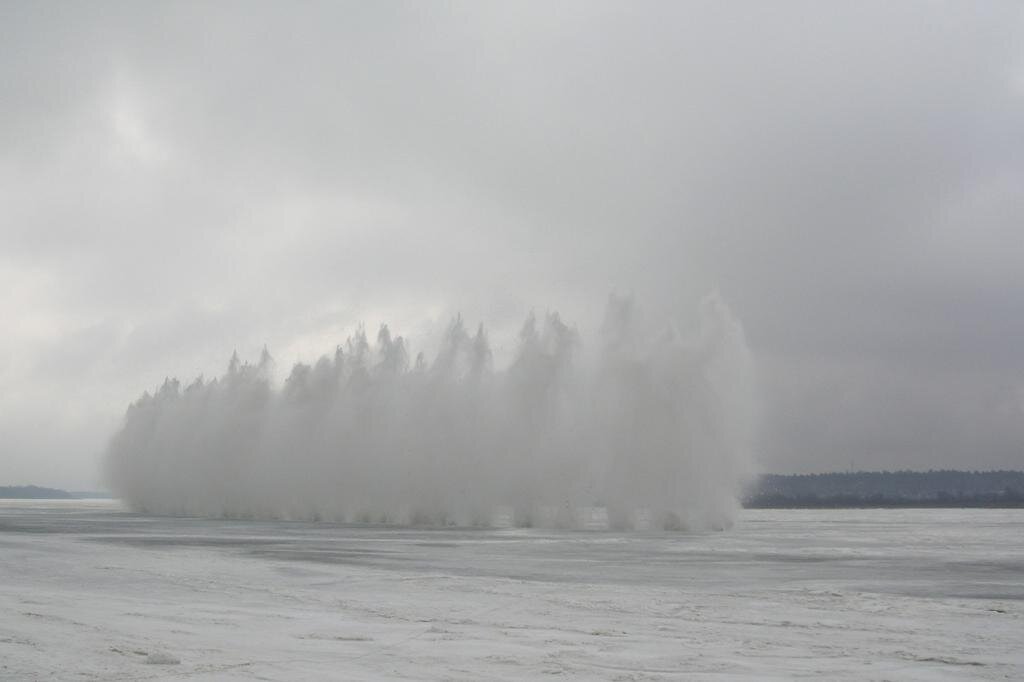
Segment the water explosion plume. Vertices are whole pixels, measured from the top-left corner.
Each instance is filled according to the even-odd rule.
[[[106,462],[111,489],[136,510],[159,514],[417,524],[649,527],[721,527],[730,524],[743,475],[750,470],[751,364],[741,327],[715,295],[702,301],[695,333],[684,337],[671,330],[655,335],[642,333],[632,300],[611,297],[597,347],[585,361],[579,335],[555,314],[524,322],[514,359],[506,369],[494,370],[488,337],[482,327],[470,334],[459,317],[448,328],[437,356],[429,363],[421,353],[411,363],[405,341],[383,326],[373,346],[361,330],[313,365],[297,364],[279,388],[270,379],[271,360],[266,350],[258,364],[241,363],[234,355],[224,376],[210,381],[199,379],[183,388],[177,380],[168,380],[152,395],[147,393],[129,407],[122,428],[111,440]]]

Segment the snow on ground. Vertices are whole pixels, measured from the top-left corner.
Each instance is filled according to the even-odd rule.
[[[1024,510],[746,511],[731,531],[716,533],[620,533],[525,530],[420,530],[144,517],[123,512],[115,502],[0,502],[0,680],[57,680],[586,679],[634,680],[823,677],[831,679],[1024,679]]]

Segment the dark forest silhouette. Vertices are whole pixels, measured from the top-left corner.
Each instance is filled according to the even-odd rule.
[[[751,508],[794,508],[979,507],[1024,508],[1024,471],[980,471],[935,470],[926,472],[904,471],[856,472],[788,475],[766,474],[760,477],[743,499],[744,506]],[[105,497],[107,493],[80,493],[29,485],[0,487],[0,499],[59,499]]]
[[[1024,471],[980,471],[932,470],[927,472],[904,471],[859,472],[785,475],[767,474],[759,478],[744,500],[744,506],[751,508],[938,507],[1024,507]]]

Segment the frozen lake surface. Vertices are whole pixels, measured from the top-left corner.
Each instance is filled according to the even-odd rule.
[[[628,680],[823,677],[831,679],[1024,679],[1024,510],[895,510],[745,511],[731,531],[715,533],[630,533],[523,530],[416,530],[289,523],[156,518],[124,513],[116,503],[97,501],[0,501],[0,680],[266,679],[599,679]]]

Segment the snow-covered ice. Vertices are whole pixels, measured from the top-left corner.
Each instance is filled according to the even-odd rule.
[[[514,679],[557,678],[637,680],[821,677],[832,679],[1024,679],[1024,510],[745,511],[730,531],[625,533],[525,530],[421,530],[283,522],[255,522],[147,517],[126,513],[113,501],[12,502],[0,502],[0,678],[13,680],[258,679]]]

